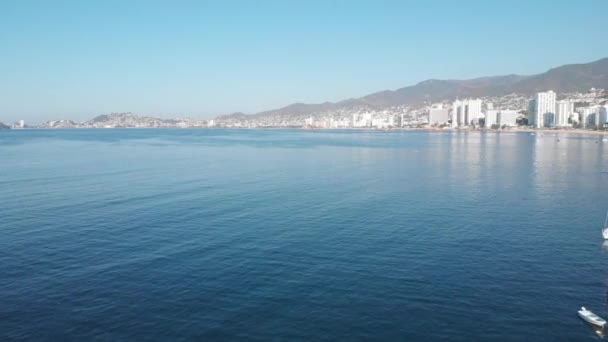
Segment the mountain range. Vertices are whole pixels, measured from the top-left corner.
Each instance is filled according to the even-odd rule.
[[[598,88],[608,88],[608,57],[593,62],[582,64],[570,64],[554,68],[540,74],[532,75],[509,75],[485,77],[466,80],[448,80],[430,79],[411,86],[404,87],[396,90],[387,90],[374,93],[358,98],[353,98],[338,102],[328,102],[317,104],[311,104],[297,103],[281,108],[248,115],[243,113],[235,113],[217,117],[221,120],[253,118],[258,119],[266,117],[282,116],[297,117],[309,116],[314,113],[361,107],[379,109],[396,106],[418,106],[428,103],[470,97],[501,96],[513,93],[528,96],[540,91],[553,90],[558,93],[577,92],[584,92],[593,87]]]

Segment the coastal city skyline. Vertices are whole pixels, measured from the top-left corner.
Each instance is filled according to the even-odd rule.
[[[568,65],[553,68],[544,73],[530,76],[507,75],[466,80],[426,80],[415,85],[394,91],[374,93],[362,98],[334,103],[312,104],[296,104],[255,115],[239,113],[207,119],[200,119],[186,116],[176,117],[156,117],[141,113],[124,112],[99,115],[92,119],[78,121],[66,118],[50,120],[39,124],[20,119],[8,125],[13,128],[83,128],[146,127],[207,127],[249,128],[264,127],[340,128],[505,128],[515,127],[604,129],[608,121],[606,110],[608,97],[607,86],[595,88],[600,85],[608,85],[608,57],[591,63]],[[451,87],[451,92],[445,93],[445,86]],[[499,94],[503,95],[478,96],[482,94]],[[545,89],[556,86],[557,91]],[[412,93],[417,94],[417,98],[411,98]]]
[[[107,115],[102,115],[81,123],[70,120],[50,120],[36,128],[282,128],[330,129],[349,128],[390,129],[394,128],[451,129],[510,129],[515,128],[608,130],[608,90],[591,88],[588,92],[559,94],[562,100],[556,100],[557,96],[554,91],[539,92],[530,99],[526,97],[512,94],[500,97],[469,98],[448,103],[440,102],[418,108],[400,106],[383,110],[355,109],[340,112],[318,113],[305,118],[297,118],[289,120],[281,119],[273,122],[258,121],[254,118],[240,117],[236,118],[201,120],[186,118],[164,119],[137,115],[132,113],[114,113]],[[14,129],[27,128],[23,119],[11,125]],[[528,109],[522,109],[526,104]]]

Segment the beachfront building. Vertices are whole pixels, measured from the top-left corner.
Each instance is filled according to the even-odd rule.
[[[443,104],[434,104],[429,110],[428,119],[428,123],[432,125],[437,124],[441,125],[449,122],[449,111],[447,108],[443,108]]]
[[[556,93],[550,90],[551,91],[537,93],[534,99],[529,102],[529,124],[536,128],[547,127],[551,127],[555,126],[555,121]]]
[[[592,128],[596,127],[596,112],[598,111],[598,107],[596,106],[592,106],[588,107],[582,107],[577,110],[580,116],[580,123],[582,128]]]
[[[372,127],[372,114],[367,112],[360,115],[358,114],[353,114],[352,123],[352,127],[359,128],[367,128]]]
[[[482,105],[482,99],[466,99],[461,101],[459,100],[454,101],[452,105],[452,126],[455,127],[463,126],[476,125],[479,119],[482,115],[481,109]]]
[[[452,103],[451,114],[451,124],[454,129],[460,125],[460,120],[462,120],[462,113],[460,113],[461,109],[461,103],[458,99]]]
[[[501,110],[498,112],[497,119],[497,124],[500,126],[513,127],[517,126],[517,122],[518,112],[514,110]]]
[[[556,102],[556,126],[561,127],[571,126],[568,121],[574,113],[574,103],[569,100],[562,100]]]
[[[607,105],[601,106],[600,106],[598,111],[599,123],[598,128],[602,129],[606,127],[608,124],[608,103]]]
[[[484,125],[486,128],[490,128],[494,125],[498,125],[498,110],[491,109],[487,109],[485,113],[484,121]]]

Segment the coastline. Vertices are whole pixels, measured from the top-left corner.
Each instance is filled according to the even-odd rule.
[[[469,129],[447,128],[447,129],[427,127],[423,128],[412,128],[400,127],[387,129],[365,128],[345,128],[299,128],[305,130],[319,131],[326,130],[360,130],[384,132],[391,131],[417,131],[440,132],[474,132],[517,133],[537,133],[548,134],[552,133],[559,134],[582,134],[608,136],[608,131],[604,131],[580,129],[545,129],[523,128],[492,129],[487,129],[483,128],[479,129]]]
[[[292,130],[315,131],[347,130],[360,131],[386,132],[395,131],[416,131],[439,132],[481,132],[510,133],[561,134],[568,134],[591,135],[608,136],[608,131],[591,130],[581,129],[545,129],[523,128],[491,129],[482,128],[478,129],[441,128],[425,127],[418,128],[412,127],[399,127],[383,129],[375,128],[359,128],[351,127],[329,128],[291,127],[64,127],[60,128],[46,127],[30,127],[26,128],[20,128],[6,129],[6,131],[37,130],[77,130],[88,129],[97,130],[120,129],[177,129],[182,130],[186,129],[206,130],[204,129],[215,130],[220,129],[243,130],[250,130],[254,129],[267,130]]]
[[[589,130],[583,129],[543,129],[523,128],[501,129],[440,129],[424,128],[418,129],[416,128],[414,130],[444,131],[452,131],[475,132],[490,132],[503,133],[501,132],[516,133],[520,132],[522,133],[549,134],[553,133],[558,134],[582,134],[593,135],[608,136],[608,131]]]

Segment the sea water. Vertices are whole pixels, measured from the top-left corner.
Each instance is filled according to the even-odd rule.
[[[356,130],[78,129],[74,130],[9,130],[0,132],[0,339],[144,341],[211,340],[384,340],[391,341],[428,340],[581,340],[601,337],[575,314],[582,305],[607,318],[608,256],[599,232],[608,208],[608,144],[598,136],[481,132],[372,131]]]

